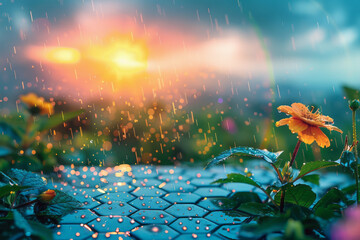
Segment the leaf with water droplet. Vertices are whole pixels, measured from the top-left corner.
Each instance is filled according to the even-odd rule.
[[[210,161],[206,167],[207,168],[211,167],[224,161],[228,158],[232,156],[237,156],[247,158],[253,158],[262,159],[269,163],[274,164],[277,160],[277,159],[283,151],[275,152],[271,152],[265,149],[257,149],[250,147],[236,147],[238,148],[233,148],[229,150],[225,151],[218,156],[214,158]]]

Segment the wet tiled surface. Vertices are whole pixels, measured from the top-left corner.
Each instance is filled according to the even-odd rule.
[[[54,230],[54,239],[154,239],[158,240],[175,239],[238,239],[239,228],[247,216],[236,210],[240,204],[234,201],[228,199],[235,194],[241,192],[251,191],[258,195],[260,199],[264,198],[263,193],[248,185],[235,183],[227,184],[210,184],[216,179],[225,177],[227,173],[243,171],[239,169],[227,168],[220,166],[205,171],[201,168],[193,168],[169,166],[136,166],[122,165],[114,168],[84,167],[73,168],[60,166],[58,174],[60,179],[49,184],[49,188],[55,188],[65,191],[84,203],[84,208],[64,217],[60,223]],[[259,169],[253,172],[258,181],[267,182],[272,181],[273,176],[265,171]]]

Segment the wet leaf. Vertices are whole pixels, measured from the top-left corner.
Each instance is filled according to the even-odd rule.
[[[310,186],[303,184],[299,184],[295,186],[292,186],[288,185],[285,189],[285,203],[289,203],[304,207],[310,207],[316,199],[316,195],[312,190]],[[282,190],[280,190],[275,196],[275,202],[276,202],[280,204],[281,194]]]
[[[39,216],[45,216],[56,220],[67,214],[72,212],[73,210],[78,209],[82,207],[82,203],[77,200],[71,196],[63,192],[56,190],[55,189],[56,195],[49,203],[44,204],[39,202],[35,204],[34,210],[36,215]]]
[[[303,164],[298,175],[294,180],[293,182],[294,182],[299,179],[312,172],[320,169],[330,167],[336,166],[340,165],[336,162],[324,161],[313,161],[315,162],[310,162]]]
[[[278,160],[277,159],[282,152],[283,151],[277,152],[271,152],[266,150],[256,149],[249,147],[236,147],[238,148],[233,148],[229,150],[225,151],[218,156],[214,158],[210,161],[206,167],[207,168],[211,167],[220,163],[224,161],[228,158],[232,156],[237,156],[247,158],[253,158],[262,159],[269,163],[274,163]]]
[[[39,120],[38,126],[37,129],[40,132],[48,130],[57,126],[64,122],[65,122],[74,118],[78,116],[84,112],[83,110],[80,110],[76,111],[64,113],[61,113],[53,116],[49,118],[46,118],[42,120]]]
[[[258,188],[261,188],[260,185],[250,178],[241,174],[233,173],[231,174],[227,174],[227,178],[221,179],[219,179],[213,182],[214,183],[235,183],[233,182],[239,183],[243,183],[248,184],[254,186]]]
[[[8,195],[12,192],[16,192],[21,190],[24,189],[29,188],[26,186],[10,185],[7,185],[0,187],[0,198],[1,198]]]
[[[254,202],[250,202],[241,204],[238,210],[245,213],[246,213],[250,215],[259,216],[272,216],[276,213],[275,212],[274,208],[273,208],[267,204]]]
[[[24,170],[18,169],[11,169],[9,173],[9,177],[16,181],[18,185],[22,186],[26,186],[28,187],[26,190],[27,193],[38,194],[45,188],[46,183],[46,179],[37,174]]]
[[[316,210],[319,208],[328,208],[329,205],[343,201],[343,202],[347,202],[347,199],[344,193],[338,189],[336,188],[331,188],[315,205],[312,209]]]
[[[311,174],[313,175],[307,175],[303,177],[302,178],[303,181],[312,183],[319,186],[320,184],[320,175],[316,174]]]

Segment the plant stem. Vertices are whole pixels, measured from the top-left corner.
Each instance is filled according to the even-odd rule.
[[[293,153],[292,156],[289,166],[289,167],[293,167],[292,166],[294,162],[300,146],[302,141],[300,140],[299,139],[296,145]]]
[[[357,207],[359,204],[359,179],[358,162],[358,157],[357,148],[357,144],[355,144],[354,148],[353,149],[355,157],[355,169],[356,187],[356,201]],[[356,110],[352,110],[352,118],[353,136],[353,142],[355,143],[357,143],[356,124]]]
[[[281,189],[281,193],[280,208],[280,212],[283,213],[284,211],[285,196],[285,189],[283,188]]]

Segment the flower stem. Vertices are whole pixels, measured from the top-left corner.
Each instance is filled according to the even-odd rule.
[[[358,162],[358,158],[357,145],[356,143],[353,149],[353,150],[355,157],[355,169],[356,187],[356,204],[359,205],[359,179]],[[352,110],[352,118],[353,136],[353,142],[355,143],[357,142],[356,125],[356,110]]]
[[[296,145],[293,153],[292,156],[289,166],[289,167],[293,167],[292,166],[294,162],[299,149],[302,141],[300,140],[299,139]]]
[[[283,187],[281,190],[280,208],[280,212],[283,213],[284,211],[285,196],[285,190]]]

